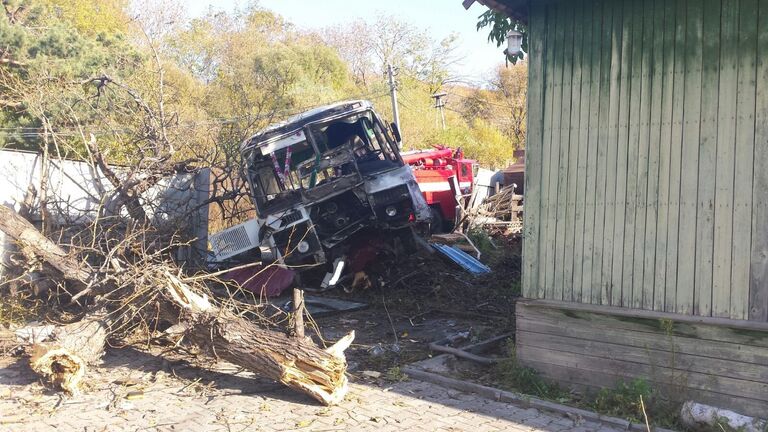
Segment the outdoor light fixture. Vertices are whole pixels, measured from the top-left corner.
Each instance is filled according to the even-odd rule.
[[[513,56],[522,53],[522,44],[523,34],[515,30],[510,30],[507,34],[507,47],[503,52],[508,56]]]

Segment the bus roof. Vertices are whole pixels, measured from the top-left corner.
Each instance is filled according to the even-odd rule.
[[[256,147],[261,147],[283,136],[295,133],[301,130],[306,126],[313,123],[341,116],[348,113],[357,112],[372,109],[372,105],[369,101],[363,100],[349,100],[316,107],[302,113],[291,116],[280,122],[271,125],[261,130],[243,142],[240,148],[241,152]]]

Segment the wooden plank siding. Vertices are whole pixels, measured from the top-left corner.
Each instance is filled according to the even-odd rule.
[[[721,40],[717,32],[708,32],[703,35],[703,50],[708,53],[709,61],[704,63],[702,71],[702,91],[701,128],[699,148],[699,164],[700,168],[698,182],[696,228],[696,243],[701,246],[697,248],[695,265],[696,271],[696,292],[700,299],[698,303],[705,315],[709,303],[704,300],[712,297],[714,220],[715,182],[716,157],[718,126],[718,113]],[[705,16],[704,28],[720,28],[721,15],[712,13]],[[721,0],[705,0],[704,9],[713,8],[719,10],[721,6]]]
[[[722,0],[720,32],[720,56],[719,67],[720,73],[717,130],[717,148],[715,177],[714,218],[714,238],[713,275],[711,291],[711,303],[712,315],[720,317],[728,316],[730,309],[730,285],[732,261],[734,172],[736,123],[735,117],[737,104],[738,64],[737,60],[739,0]],[[702,172],[703,176],[709,174]]]
[[[730,301],[730,318],[749,319],[749,278],[750,244],[752,237],[751,215],[753,180],[753,160],[755,141],[756,77],[757,45],[757,16],[754,12],[758,5],[757,0],[741,0],[739,11],[738,49],[736,61],[738,65],[737,100],[736,120],[733,217],[732,259]]]
[[[516,351],[518,360],[523,364],[534,368],[547,377],[571,386],[590,389],[613,386],[619,381],[642,377],[674,400],[696,400],[754,415],[763,415],[768,409],[768,323],[752,328],[737,325],[748,321],[725,320],[711,317],[701,318],[699,322],[679,319],[683,315],[640,311],[634,314],[624,308],[588,305],[572,307],[575,303],[535,301],[519,302],[517,306]]]
[[[632,28],[631,11],[629,7],[629,0],[622,0],[622,28],[621,45],[616,44],[617,49],[611,51],[620,51],[620,68],[618,130],[616,146],[617,146],[616,170],[616,191],[613,203],[614,218],[613,245],[611,273],[611,305],[618,306],[625,304],[625,299],[623,287],[623,248],[625,236],[625,226],[628,166],[628,149],[629,101],[631,81],[629,77],[631,65],[631,40]]]
[[[619,50],[606,50],[610,55],[608,83],[609,100],[607,124],[603,127],[607,129],[607,148],[605,201],[606,199],[605,213],[603,255],[601,273],[601,304],[612,304],[615,300],[612,296],[612,276],[614,237],[614,231],[616,215],[614,210],[617,190],[617,176],[620,159],[618,141],[620,103],[620,88],[621,56]],[[612,18],[608,32],[610,39],[607,43],[611,46],[621,46],[622,40],[622,29],[623,3],[617,1],[612,7]]]
[[[589,99],[586,123],[587,127],[586,138],[587,153],[586,178],[585,206],[586,204],[582,269],[582,302],[589,303],[593,301],[592,291],[593,285],[593,262],[595,258],[594,231],[595,233],[597,179],[599,144],[598,135],[599,123],[599,100],[601,48],[600,40],[602,19],[600,13],[601,0],[592,0],[590,27],[582,27],[591,34],[591,54],[589,59],[585,59],[586,68],[589,74],[588,93],[583,96]]]
[[[757,321],[768,321],[768,255],[768,236],[760,233],[768,232],[768,0],[759,0],[758,11],[757,61],[755,131],[755,137],[751,218],[752,232],[749,270],[750,279],[749,288],[749,319]]]
[[[672,104],[674,92],[674,58],[676,22],[674,3],[668,2],[663,2],[663,22],[662,71],[658,82],[661,89],[661,103],[659,115],[659,174],[657,204],[658,208],[655,251],[654,280],[653,285],[654,289],[653,310],[667,310],[667,293],[666,288],[668,267],[666,260],[669,234],[672,227],[672,219],[670,215],[671,188],[672,122]]]
[[[686,37],[683,51],[685,76],[682,90],[684,94],[677,93],[676,97],[684,97],[680,198],[680,219],[678,241],[678,250],[677,309],[677,313],[709,315],[710,310],[711,296],[697,293],[695,287],[696,225],[699,148],[700,132],[702,52],[703,2],[694,0],[686,2]]]
[[[536,179],[528,189],[529,196],[534,197],[528,200],[529,207],[524,216],[523,254],[532,258],[525,262],[522,271],[522,284],[525,290],[529,290],[539,285],[539,274],[538,270],[539,256],[539,235],[541,226],[540,219],[542,215],[540,209],[542,190],[541,184],[542,166],[542,145],[527,151],[525,170],[525,177],[529,179]],[[544,53],[545,38],[536,38],[531,40],[531,54],[528,59],[529,63],[528,104],[527,110],[528,120],[527,139],[535,142],[542,143],[544,136],[544,95],[545,81],[543,52]],[[546,12],[542,6],[537,4],[533,9],[533,15],[528,29],[535,34],[546,29]],[[527,297],[536,297],[539,293],[535,291],[524,291],[523,295]]]
[[[553,297],[562,300],[564,296],[564,273],[566,249],[566,227],[568,180],[568,173],[570,165],[569,155],[570,139],[570,116],[571,104],[560,104],[559,139],[559,163],[557,173],[557,209],[555,215],[555,249]],[[560,46],[561,52],[557,55],[562,57],[562,73],[561,98],[567,100],[572,98],[572,90],[574,54],[574,41],[572,36],[574,32],[574,2],[569,2],[563,7],[559,8],[564,11],[561,23],[561,27],[565,35]]]
[[[523,296],[530,299],[543,299],[742,320],[768,321],[768,38],[768,0],[555,0],[531,3],[528,160],[523,269]]]
[[[575,227],[577,226],[577,181],[579,172],[578,145],[579,134],[580,104],[576,103],[570,107],[570,113],[568,133],[569,144],[569,151],[567,177],[566,185],[567,189],[566,204],[564,260],[563,276],[564,282],[563,300],[573,300],[574,296],[573,288]],[[573,69],[571,87],[571,101],[581,101],[583,33],[578,32],[573,39]],[[574,17],[575,22],[583,22],[583,15],[584,11],[583,0],[575,0]]]

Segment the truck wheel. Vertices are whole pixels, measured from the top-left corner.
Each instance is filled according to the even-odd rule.
[[[444,220],[441,212],[438,208],[434,207],[430,207],[430,234],[436,234],[444,232]]]

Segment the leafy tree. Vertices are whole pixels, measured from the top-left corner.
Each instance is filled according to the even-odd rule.
[[[51,125],[69,126],[73,113],[83,109],[84,105],[74,106],[74,100],[79,100],[85,94],[84,83],[93,76],[107,74],[118,77],[124,74],[130,74],[135,65],[141,61],[140,55],[132,49],[121,32],[110,33],[96,30],[109,28],[101,26],[92,26],[79,30],[77,25],[80,21],[79,9],[67,10],[43,0],[5,0],[4,5],[5,13],[0,18],[0,40],[6,41],[0,49],[0,116],[4,130],[0,135],[0,145],[11,145],[29,148],[34,147],[39,138],[40,131]],[[82,111],[78,117],[85,119],[89,116]]]
[[[210,83],[215,78],[217,69],[222,61],[221,50],[223,46],[221,35],[221,23],[217,23],[214,16],[191,20],[186,28],[173,35],[168,41],[169,56],[181,67],[206,84]]]
[[[435,144],[463,147],[469,156],[489,165],[502,166],[521,143],[524,126],[524,70],[517,68],[501,69],[484,90],[459,86],[452,71],[457,37],[453,34],[441,41],[431,40],[423,29],[384,15],[371,22],[353,22],[343,28],[306,34],[272,12],[254,5],[230,13],[214,12],[192,20],[186,19],[179,0],[132,0],[130,10],[126,0],[84,0],[77,3],[63,0],[4,0],[4,16],[0,17],[0,128],[0,145],[33,148],[55,143],[74,152],[83,152],[90,133],[109,152],[110,162],[144,161],[162,146],[178,159],[224,157],[228,166],[237,166],[238,143],[257,130],[290,114],[324,103],[353,98],[371,99],[385,118],[392,119],[385,68],[388,63],[396,66],[400,103],[400,119],[407,148],[423,148]],[[431,97],[437,90],[450,92],[445,114],[448,127],[444,131]],[[178,146],[187,141],[196,146]]]
[[[498,67],[495,75],[488,83],[493,95],[492,100],[489,105],[493,110],[496,119],[494,123],[514,142],[517,147],[524,147],[527,113],[527,81],[528,71],[527,62],[522,61],[510,67]]]
[[[428,138],[427,143],[431,145],[444,145],[454,148],[462,148],[466,156],[477,160],[482,166],[496,169],[505,167],[509,164],[513,156],[514,148],[507,137],[496,128],[481,119],[476,119],[470,124],[460,123],[445,130],[440,130]]]
[[[44,0],[42,3],[47,5],[54,17],[70,23],[82,34],[91,35],[124,33],[127,29],[129,20],[125,12],[128,4],[128,0]]]
[[[523,22],[509,17],[502,13],[489,9],[478,17],[477,29],[478,31],[486,27],[490,27],[488,38],[488,42],[495,42],[498,48],[507,43],[507,33],[511,30],[515,30],[519,32],[523,35],[522,42],[522,50],[528,53],[528,36],[527,25]],[[508,60],[514,64],[518,61],[523,59],[524,56],[521,52],[513,55],[507,55]]]
[[[456,53],[458,35],[454,33],[439,41],[434,40],[424,30],[390,15],[380,15],[372,22],[361,21],[324,30],[320,36],[325,43],[334,47],[349,66],[356,83],[368,89],[375,81],[386,80],[385,73],[388,65],[393,65],[401,75],[428,84],[428,90],[434,93],[444,86],[457,80],[451,68],[459,59]]]

